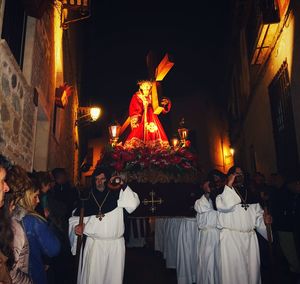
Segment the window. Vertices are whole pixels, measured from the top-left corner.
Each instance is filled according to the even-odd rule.
[[[256,45],[257,39],[262,23],[262,14],[260,8],[260,1],[256,0],[251,2],[251,3],[248,21],[245,28],[246,29],[247,39],[247,48],[249,61],[251,62],[253,57]]]
[[[298,166],[298,155],[296,138],[292,105],[291,94],[291,89],[288,71],[288,67],[287,62],[284,62],[269,86],[269,94],[273,127],[273,131],[276,151],[277,159],[277,166],[280,173],[293,174],[296,170]]]
[[[22,69],[24,50],[27,16],[22,5],[21,1],[17,0],[6,0],[5,3],[5,8],[4,13],[2,34],[1,37],[6,40],[16,60],[21,68]]]

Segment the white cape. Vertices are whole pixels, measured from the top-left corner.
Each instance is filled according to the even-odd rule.
[[[86,242],[84,248],[81,252],[78,273],[77,284],[122,284],[123,278],[125,258],[125,245],[123,236],[124,230],[123,207],[129,213],[131,213],[136,209],[140,202],[138,196],[127,186],[125,190],[121,190],[118,201],[118,207],[111,211],[105,214],[104,218],[100,221],[95,215],[87,217],[84,217],[84,235],[86,235]],[[72,216],[69,220],[69,235],[73,256],[76,252],[77,237],[74,233],[74,228],[79,222],[79,216]]]
[[[220,237],[221,260],[222,266],[222,283],[227,284],[243,283],[244,284],[257,284],[261,283],[260,266],[260,258],[258,242],[255,230],[259,232],[266,240],[267,238],[266,227],[263,220],[263,211],[261,207],[258,203],[254,204],[250,204],[248,209],[246,211],[241,205],[241,200],[235,190],[227,186],[225,186],[223,193],[217,196],[216,201],[217,208],[219,212],[219,220],[218,225],[221,230]]]
[[[197,259],[197,284],[217,284],[222,283],[220,274],[221,270],[220,256],[220,252],[219,241],[220,243],[219,232],[220,230],[217,228],[218,212],[213,209],[212,202],[203,195],[200,199],[196,200],[194,207],[197,213],[197,223],[199,231],[198,236]]]

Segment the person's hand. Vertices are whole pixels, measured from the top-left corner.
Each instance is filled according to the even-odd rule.
[[[124,183],[123,179],[118,175],[113,176],[111,177],[109,182],[112,184],[118,184],[123,185]]]
[[[230,174],[227,181],[227,186],[231,188],[232,188],[234,181],[235,181],[236,175],[235,173],[231,174]]]
[[[267,226],[268,225],[272,224],[272,217],[269,213],[265,212],[264,212],[263,216],[264,222]]]
[[[83,235],[84,227],[85,224],[79,225],[81,224],[79,224],[75,226],[75,234],[79,236],[82,236]]]
[[[204,183],[202,187],[204,192],[206,193],[210,193],[211,192],[210,183],[211,182],[208,181],[204,182]]]
[[[123,187],[125,183],[123,179],[118,175],[114,175],[116,176],[112,176],[109,181],[108,185],[109,189],[115,191],[113,190],[118,190],[122,188],[123,188]]]
[[[202,189],[204,192],[204,194],[207,199],[209,199],[210,191],[211,193],[210,183],[211,182],[207,181],[202,185]]]
[[[161,105],[164,107],[168,105],[169,104],[169,100],[167,98],[163,98],[161,101]]]

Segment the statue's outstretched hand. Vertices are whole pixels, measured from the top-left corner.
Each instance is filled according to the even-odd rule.
[[[168,103],[169,105],[169,100],[165,98],[163,98],[161,102],[161,104],[164,108]]]

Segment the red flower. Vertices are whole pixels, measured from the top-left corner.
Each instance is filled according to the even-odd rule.
[[[120,171],[122,171],[124,167],[124,163],[121,161],[117,161],[114,165],[115,170],[119,172]]]
[[[187,162],[182,162],[181,165],[184,169],[191,169],[192,168],[191,164],[190,164]]]
[[[148,168],[150,164],[150,161],[149,157],[148,157],[141,159],[139,163],[141,166],[141,167],[146,168]]]
[[[182,158],[178,156],[174,156],[170,159],[170,163],[173,164],[179,164],[182,160]]]
[[[122,155],[122,160],[125,162],[133,161],[134,159],[135,154],[134,156],[134,154],[128,151],[122,151],[121,157]]]
[[[183,147],[181,147],[177,152],[178,154],[184,156],[184,155],[187,151],[187,149]]]
[[[113,160],[119,160],[121,156],[120,152],[112,152],[112,154],[111,155]]]
[[[187,152],[183,152],[185,153],[183,154],[186,159],[191,160],[189,161],[195,160],[196,156],[192,153],[188,151],[185,151]]]

